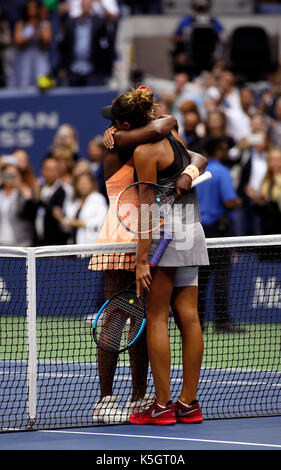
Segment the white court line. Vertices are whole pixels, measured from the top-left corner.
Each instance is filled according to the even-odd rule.
[[[262,447],[281,448],[281,445],[273,444],[253,443],[234,441],[212,440],[205,439],[185,438],[170,437],[158,436],[136,435],[130,434],[100,433],[90,432],[70,431],[48,430],[37,431],[39,432],[46,433],[58,433],[67,434],[97,436],[123,437],[130,438],[155,439],[169,440],[180,441],[184,441],[201,442],[217,444],[225,444],[238,445],[249,446]]]

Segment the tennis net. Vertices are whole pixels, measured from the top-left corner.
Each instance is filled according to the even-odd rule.
[[[135,245],[112,245],[63,246],[28,248],[0,248],[0,320],[1,332],[0,355],[0,431],[88,426],[113,421],[95,418],[94,411],[99,400],[102,386],[115,396],[109,403],[113,411],[122,409],[122,422],[128,420],[133,382],[146,385],[147,402],[153,399],[154,391],[151,371],[145,369],[143,345],[140,341],[138,349],[120,354],[115,365],[113,355],[99,357],[92,333],[93,319],[107,297],[130,284],[134,276]],[[204,354],[198,392],[198,397],[205,419],[277,415],[281,414],[281,362],[280,358],[281,328],[281,236],[213,239],[207,240],[211,266],[200,270],[199,297],[199,311],[204,337]],[[172,356],[171,383],[172,400],[176,399],[180,393],[182,374],[182,360],[180,334],[171,313],[169,325]],[[113,378],[112,390],[110,374]]]

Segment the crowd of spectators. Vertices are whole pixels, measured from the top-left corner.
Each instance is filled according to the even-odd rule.
[[[89,143],[87,156],[80,156],[76,131],[68,123],[60,126],[54,137],[53,142],[42,161],[41,175],[36,176],[33,170],[28,153],[23,149],[17,149],[10,155],[1,155],[0,160],[0,246],[33,246],[56,245],[72,243],[82,244],[95,243],[105,220],[108,208],[107,196],[104,189],[103,170],[103,158],[104,148],[100,136],[95,136]]]
[[[162,12],[162,0],[38,0],[17,0],[10,2],[0,0],[0,86],[23,88],[37,85],[39,77],[51,77],[56,86],[79,86],[102,85],[107,84],[111,77],[116,55],[115,51],[118,22],[125,8],[128,14],[145,14],[149,13],[158,14]]]
[[[231,71],[222,67],[210,73],[203,84],[202,78],[190,81],[187,73],[175,74],[174,91],[159,93],[156,110],[159,115],[170,114],[177,116],[180,135],[190,150],[206,154],[216,187],[207,198],[199,195],[203,225],[211,225],[217,229],[216,236],[238,235],[242,236],[280,233],[281,221],[281,135],[280,96],[272,85],[259,97],[250,87],[237,88],[234,75]],[[28,153],[23,149],[17,149],[10,155],[1,155],[0,160],[0,244],[28,246],[73,243],[95,243],[106,216],[108,203],[103,175],[103,157],[105,150],[101,136],[95,136],[89,141],[86,156],[80,153],[78,131],[69,124],[63,124],[58,128],[50,145],[42,159],[42,171],[39,177],[34,174]]]
[[[7,4],[0,5],[0,31],[2,86],[21,88],[37,85],[39,77],[52,77],[57,86],[65,86],[104,85],[110,77],[115,57],[115,36],[119,13],[119,7],[116,0],[81,0],[77,1],[41,0],[27,0],[19,4],[17,16],[12,16]]]
[[[173,90],[159,92],[159,114],[172,114],[177,117],[180,135],[190,150],[207,155],[210,165],[213,160],[218,160],[229,170],[233,187],[237,197],[236,205],[230,210],[226,207],[223,216],[223,222],[227,213],[233,226],[232,235],[242,236],[281,233],[281,151],[280,138],[281,134],[280,117],[281,98],[279,86],[268,82],[263,93],[257,92],[248,85],[237,86],[235,74],[221,64],[217,65],[212,72],[191,81],[188,74],[181,72],[175,75]],[[279,81],[279,72],[276,72],[275,79]],[[224,200],[223,188],[219,197]],[[209,202],[208,211],[212,210]],[[216,172],[215,167],[212,172]]]
[[[109,84],[113,75],[114,65],[118,60],[116,52],[116,38],[120,19],[125,16],[152,14],[159,15],[165,13],[164,0],[14,0],[10,2],[0,0],[0,86],[23,88],[40,85],[40,77],[50,77],[50,86],[84,86]],[[227,32],[221,20],[212,14],[212,0],[190,0],[191,13],[182,16],[171,38],[171,50],[168,58],[174,73],[185,70],[196,76],[203,70],[211,70],[223,53]],[[269,54],[264,53],[263,60],[258,56],[258,68],[271,66],[267,61]],[[241,50],[235,54],[241,55]],[[260,40],[257,35],[255,41]],[[255,69],[252,73],[257,74]]]
[[[207,155],[217,187],[209,196],[200,198],[203,225],[213,225],[215,236],[242,236],[281,233],[281,72],[279,67],[269,73],[262,83],[241,82],[233,70],[226,65],[222,59],[215,56],[213,64],[193,75],[188,66],[188,54],[179,47],[181,37],[191,25],[190,16],[184,16],[171,40],[175,46],[173,58],[175,67],[173,80],[168,88],[147,82],[156,95],[158,103],[156,110],[159,115],[172,114],[177,118],[180,135],[190,150]],[[103,174],[103,156],[105,151],[101,136],[94,136],[88,144],[87,155],[80,155],[78,132],[69,123],[59,127],[42,161],[41,177],[35,175],[26,149],[16,149],[12,154],[0,156],[0,245],[29,246],[74,243],[94,243],[103,224],[107,211],[107,198]],[[15,22],[12,32],[6,19],[0,18],[0,83],[6,85],[5,70],[21,70],[17,75],[18,87],[33,83],[38,75],[56,71],[56,78],[61,85],[84,86],[103,83],[110,74],[114,57],[114,42],[120,10],[124,4],[134,13],[161,12],[161,2],[136,2],[108,0],[82,0],[67,2],[55,0],[44,0],[39,4],[33,0],[28,0],[25,4],[25,15]],[[17,55],[4,61],[6,47],[13,40],[20,51]],[[217,20],[214,24],[217,34],[223,33],[223,25]],[[205,0],[199,0],[196,4],[205,4]]]

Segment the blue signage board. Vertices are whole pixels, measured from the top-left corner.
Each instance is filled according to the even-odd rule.
[[[86,151],[89,140],[98,134],[102,134],[109,124],[101,115],[101,108],[111,103],[116,96],[116,92],[103,87],[91,87],[89,88],[73,88],[57,89],[42,93],[37,90],[22,92],[13,92],[6,90],[0,92],[0,155],[8,155],[17,148],[23,148],[28,152],[35,172],[39,175],[43,159],[49,150],[58,126],[67,123],[75,127],[78,135],[80,147],[80,153],[82,157],[86,157]]]
[[[37,315],[43,315],[90,316],[97,312],[104,301],[104,293],[105,281],[103,272],[92,271],[88,269],[90,257],[70,256],[61,257],[37,258],[36,265]],[[281,322],[281,264],[277,261],[260,261],[255,253],[245,253],[239,255],[236,261],[231,266],[231,274],[229,282],[229,313],[232,320],[241,322],[266,323]],[[0,256],[0,315],[26,315],[26,260],[22,258],[8,258]],[[212,277],[210,277],[210,283],[208,288],[206,318],[212,320],[214,316],[213,306]],[[243,262],[244,255],[252,269],[245,269]]]

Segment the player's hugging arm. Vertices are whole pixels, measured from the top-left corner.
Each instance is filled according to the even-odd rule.
[[[175,117],[168,115],[170,116],[164,116],[157,119],[153,119],[145,126],[139,128],[127,130],[117,130],[114,134],[114,141],[116,148],[121,149],[133,149],[142,144],[156,142],[166,137],[172,130],[177,128],[177,121]]]
[[[188,166],[184,170],[181,175],[177,179],[175,185],[176,193],[178,199],[183,193],[191,188],[192,181],[204,172],[208,164],[207,158],[203,155],[189,150],[184,142],[175,130],[173,130],[173,134],[176,139],[180,141],[185,148],[188,153],[190,162]]]

